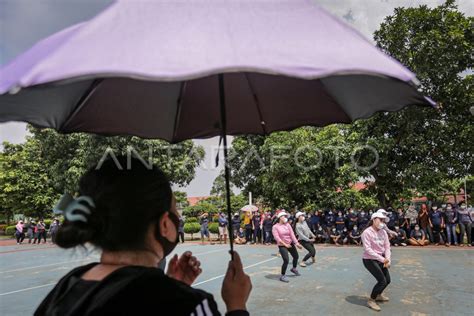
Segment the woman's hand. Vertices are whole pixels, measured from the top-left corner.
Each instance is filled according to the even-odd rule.
[[[246,310],[246,303],[250,294],[252,287],[251,281],[249,276],[244,273],[242,263],[239,255],[234,250],[233,255],[233,259],[229,263],[227,271],[223,281],[221,292],[222,297],[225,303],[227,308],[227,312],[239,310]]]
[[[194,257],[190,251],[186,251],[182,256],[178,258],[178,255],[173,256],[168,265],[167,275],[188,285],[191,285],[202,272],[202,270],[200,267],[200,261],[198,261],[196,257]]]
[[[296,248],[302,249],[302,245],[300,244],[295,245],[298,247]]]

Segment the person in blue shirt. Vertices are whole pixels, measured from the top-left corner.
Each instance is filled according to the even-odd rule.
[[[318,226],[321,222],[321,211],[317,210],[311,217],[310,222],[310,229],[314,232]]]
[[[338,211],[336,218],[335,217],[336,230],[341,231],[345,228],[345,219],[343,215],[342,211]]]
[[[445,246],[450,247],[448,246],[452,245],[458,246],[457,236],[456,232],[456,228],[458,217],[457,211],[453,209],[451,204],[449,204],[449,208],[447,208],[445,204],[445,210],[442,209],[444,216],[444,220],[446,231],[446,235]]]
[[[439,245],[440,241],[440,236],[441,230],[444,225],[444,221],[442,212],[438,209],[435,207],[434,209],[433,207],[429,215],[429,224],[432,231],[433,237],[435,244],[435,245]]]
[[[353,227],[357,225],[358,221],[358,217],[354,209],[350,208],[347,217],[347,226],[349,231],[350,231],[354,228]]]
[[[335,224],[335,220],[336,218],[334,212],[331,210],[329,210],[326,215],[325,218],[325,222],[327,231],[329,232],[333,228]]]
[[[338,246],[342,245],[341,232],[336,230],[336,229],[337,228],[333,227],[330,232],[330,236],[331,240],[334,244]]]
[[[388,212],[387,217],[388,215],[389,221],[387,225],[387,226],[390,230],[394,230],[395,226],[398,225],[398,215],[397,213],[393,211],[393,209],[389,207],[387,210]]]
[[[361,232],[358,228],[357,225],[354,225],[352,229],[350,230],[349,235],[349,240],[351,244],[354,244],[359,246],[362,244],[361,241]]]
[[[316,228],[314,233],[316,237],[315,240],[316,243],[328,243],[329,241],[329,236],[328,234],[321,225],[318,224]]]
[[[219,214],[218,221],[219,241],[219,244],[223,243],[221,242],[223,241],[225,245],[227,242],[227,241],[228,221],[224,212],[220,212]]]
[[[369,221],[369,217],[366,211],[365,210],[361,210],[361,211],[358,215],[358,226],[360,229],[364,229],[366,228]]]

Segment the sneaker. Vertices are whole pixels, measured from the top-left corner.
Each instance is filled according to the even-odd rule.
[[[460,247],[464,247],[464,244],[460,244]]]
[[[370,297],[367,303],[367,306],[372,309],[376,311],[380,311],[381,310],[380,306],[372,299]]]
[[[290,271],[297,276],[300,276],[301,275],[296,268],[292,268]]]
[[[402,246],[406,247],[408,245],[405,243],[401,243]]]
[[[385,302],[389,301],[389,298],[386,296],[382,294],[380,294],[376,297],[375,301],[378,301]]]
[[[439,246],[439,243],[435,243],[435,246]]]
[[[279,280],[283,282],[288,283],[289,281],[287,277],[285,276],[287,275],[282,275]]]
[[[303,261],[301,261],[300,264],[301,267],[306,267],[307,266],[305,262]]]
[[[450,247],[450,244],[448,243],[445,244],[446,247]]]
[[[467,244],[468,248],[469,247],[473,246],[471,244]]]

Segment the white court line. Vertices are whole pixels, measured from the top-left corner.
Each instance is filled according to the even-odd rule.
[[[243,268],[245,270],[259,265],[276,259],[279,257],[275,257],[268,259],[248,266],[247,266]],[[193,286],[197,286],[214,280],[221,278],[225,276],[225,274],[223,274],[218,276],[199,282],[195,284],[193,284]]]
[[[38,268],[51,266],[64,264],[67,263],[71,263],[75,262],[86,261],[94,259],[95,258],[86,258],[84,259],[75,260],[69,261],[65,261],[57,263],[42,265],[24,268],[17,269],[5,271],[0,271],[0,274],[8,273],[13,272],[29,270]]]
[[[194,256],[202,255],[207,254],[219,252],[227,251],[230,249],[225,248],[227,249],[221,249],[209,251],[201,253],[193,253]]]
[[[51,283],[39,286],[32,287],[19,290],[4,293],[0,293],[0,296],[3,296],[16,293],[22,292],[39,288],[47,287],[49,286],[56,285],[57,283],[56,281],[55,283]]]

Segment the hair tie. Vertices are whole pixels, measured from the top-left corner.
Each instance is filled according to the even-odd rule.
[[[54,214],[62,214],[67,220],[71,222],[80,221],[87,223],[87,218],[83,213],[90,215],[91,213],[91,208],[95,208],[95,204],[91,197],[87,196],[80,196],[76,199],[69,193],[63,194],[53,210]]]

